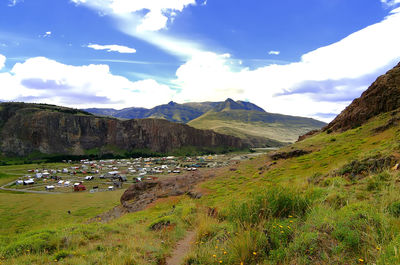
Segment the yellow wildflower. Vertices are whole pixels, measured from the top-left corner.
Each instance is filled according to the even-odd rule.
[[[358,261],[362,263],[365,261],[361,258],[359,258]]]

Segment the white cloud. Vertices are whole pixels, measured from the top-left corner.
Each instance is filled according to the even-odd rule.
[[[152,10],[146,14],[142,20],[140,25],[135,29],[140,32],[147,31],[157,31],[166,27],[167,21],[168,21],[168,17],[163,14],[161,10]]]
[[[130,48],[126,46],[116,45],[104,45],[94,44],[90,44],[86,46],[89,48],[91,48],[97,50],[105,50],[109,52],[129,53],[136,53],[136,51],[134,48]]]
[[[16,5],[20,2],[23,2],[23,0],[9,0],[9,2],[8,6],[11,7],[12,7]]]
[[[168,20],[172,19],[176,16],[177,12],[182,12],[185,7],[196,4],[196,0],[118,0],[70,0],[77,4],[83,4],[98,10],[105,14],[124,17],[134,14],[137,20],[136,23],[135,30],[142,31],[156,31],[165,28],[167,25]],[[145,15],[141,14],[146,11]]]
[[[4,55],[0,54],[0,71],[5,65],[6,57]]]
[[[270,50],[268,54],[271,55],[279,55],[280,53],[280,51],[271,50],[271,52]]]
[[[40,38],[46,38],[51,36],[52,32],[50,31],[45,32],[43,35],[39,35]]]
[[[94,65],[94,64],[79,66],[66,65],[43,57],[36,57],[29,59],[22,63],[16,63],[10,72],[0,74],[0,81],[1,87],[8,87],[0,96],[1,100],[13,100],[31,102],[42,102],[67,106],[80,107],[89,107],[100,106],[120,108],[130,106],[151,107],[155,104],[161,104],[173,99],[175,92],[165,85],[160,84],[153,80],[149,79],[133,82],[122,76],[113,75],[107,65]]]
[[[387,5],[389,6],[393,6],[400,3],[400,0],[381,0],[382,3]]]

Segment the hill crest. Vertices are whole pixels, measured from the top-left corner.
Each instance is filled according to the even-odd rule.
[[[400,107],[400,63],[385,74],[377,78],[366,91],[364,91],[360,97],[356,99],[347,107],[330,123],[323,130],[340,131],[344,131],[361,125],[369,119],[382,113],[394,110]]]

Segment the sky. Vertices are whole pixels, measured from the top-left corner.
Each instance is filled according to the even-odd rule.
[[[78,108],[98,107],[106,108],[144,107],[149,108],[172,101],[180,103],[210,101],[222,101],[227,98],[249,101],[270,112],[314,118],[329,122],[366,89],[377,77],[390,69],[400,61],[400,0],[310,0],[306,1],[288,0],[59,0],[0,0],[0,101],[18,101],[53,104]]]

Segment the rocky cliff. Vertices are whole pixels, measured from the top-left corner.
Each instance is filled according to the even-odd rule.
[[[356,99],[329,124],[323,130],[343,131],[359,126],[365,122],[370,118],[382,113],[394,110],[400,107],[400,63],[385,74],[377,78],[377,80],[360,96],[362,97]]]
[[[24,156],[36,151],[46,154],[60,154],[83,155],[89,150],[108,148],[106,149],[126,152],[145,149],[155,152],[166,153],[183,147],[216,148],[226,147],[233,148],[243,148],[245,144],[238,138],[216,133],[209,130],[199,130],[183,124],[177,124],[164,120],[150,119],[121,121],[113,118],[98,117],[82,111],[47,105],[16,103],[1,103],[0,108],[0,152],[7,155],[13,155]]]

